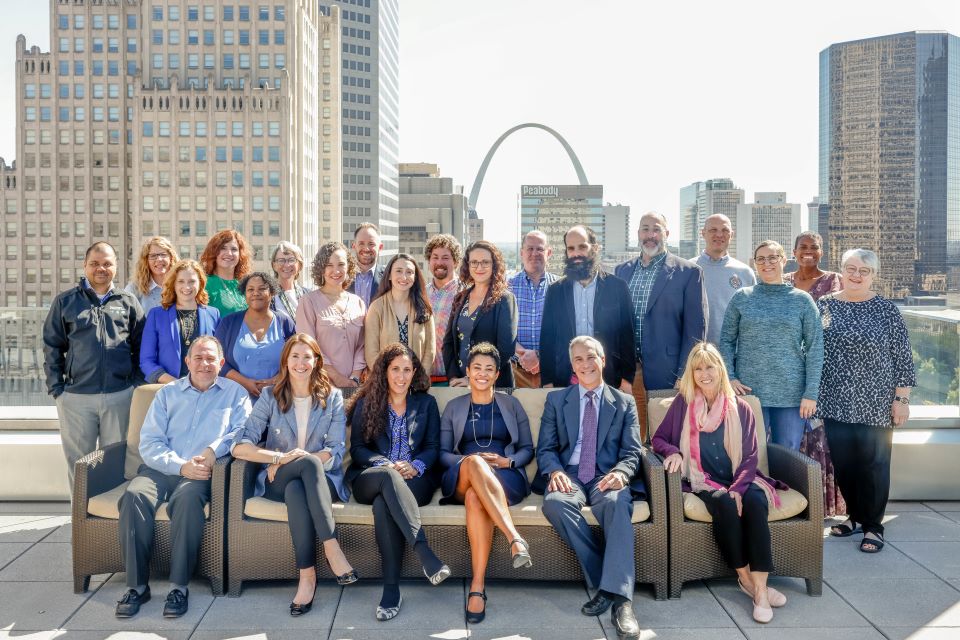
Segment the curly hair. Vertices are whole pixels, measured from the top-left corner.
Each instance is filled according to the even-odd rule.
[[[454,263],[456,264],[460,262],[462,258],[462,248],[460,244],[454,236],[447,234],[439,234],[430,238],[424,249],[424,257],[428,262],[432,253],[436,249],[445,249],[449,250]]]
[[[180,272],[191,268],[197,275],[199,282],[199,288],[195,298],[196,302],[201,305],[206,305],[209,301],[209,295],[205,289],[207,278],[201,265],[196,261],[189,259],[177,261],[165,276],[161,296],[161,306],[166,309],[175,304],[177,299],[175,288],[177,278]]]
[[[250,247],[243,235],[233,229],[227,229],[219,232],[210,238],[199,260],[207,275],[215,274],[216,270],[216,261],[218,254],[224,245],[231,241],[235,241],[239,249],[239,259],[234,271],[234,279],[240,279],[249,273],[251,266],[251,252]]]
[[[133,281],[137,289],[141,295],[145,295],[150,292],[152,276],[149,266],[149,255],[151,245],[155,245],[167,252],[170,257],[170,265],[176,264],[180,258],[170,240],[164,237],[154,236],[145,241],[141,248],[137,262]]]
[[[499,352],[495,346],[489,342],[484,341],[473,345],[469,350],[466,365],[469,368],[474,359],[481,356],[488,357],[494,361],[496,370],[499,371],[501,367],[501,357]]]
[[[268,287],[271,298],[280,293],[280,285],[274,277],[265,272],[257,271],[246,275],[239,281],[238,288],[240,293],[245,296],[247,284],[254,278],[260,278],[267,287]]]
[[[293,405],[293,392],[287,365],[293,347],[298,344],[306,344],[313,353],[316,359],[309,383],[309,391],[313,407],[325,408],[333,387],[327,374],[323,368],[324,362],[319,345],[313,337],[304,333],[296,333],[286,340],[280,359],[280,370],[276,382],[273,387],[273,394],[281,413],[286,413]]]
[[[378,290],[371,300],[371,304],[375,300],[389,293],[392,288],[391,274],[394,264],[399,260],[409,261],[414,267],[414,283],[409,292],[409,303],[414,310],[415,322],[419,324],[425,324],[432,315],[432,307],[421,268],[409,254],[400,253],[392,257],[385,268],[383,277]]]
[[[324,271],[332,256],[336,251],[341,250],[344,252],[347,262],[347,272],[346,277],[343,283],[343,288],[347,289],[353,281],[357,272],[357,263],[355,258],[343,243],[335,241],[331,241],[321,246],[317,252],[311,264],[311,275],[315,285],[319,288],[323,287],[325,282],[324,277]]]
[[[473,281],[469,268],[470,253],[478,249],[489,251],[493,262],[489,290],[482,307],[482,312],[488,312],[496,305],[507,291],[509,286],[506,277],[505,261],[501,252],[496,246],[488,241],[480,240],[470,244],[465,251],[459,270],[459,277],[464,286],[454,299],[453,309],[461,308],[472,289]]]
[[[407,356],[413,364],[414,372],[409,388],[409,393],[424,393],[430,388],[430,380],[416,354],[406,345],[396,342],[385,346],[376,359],[364,383],[348,401],[347,414],[348,423],[354,428],[361,428],[364,442],[372,442],[384,432],[387,426],[388,406],[390,391],[387,376],[387,371],[392,362],[398,357]],[[363,397],[365,406],[359,424],[353,421],[357,403]]]

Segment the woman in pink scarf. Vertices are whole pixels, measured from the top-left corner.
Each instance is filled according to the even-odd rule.
[[[705,504],[713,519],[713,533],[724,560],[737,572],[741,590],[753,599],[753,618],[765,624],[773,618],[772,607],[782,607],[786,602],[786,596],[766,584],[768,575],[773,569],[770,532],[767,519],[769,507],[780,505],[776,489],[786,486],[761,474],[758,470],[757,438],[754,415],[748,403],[735,395],[720,353],[712,344],[701,342],[690,353],[679,386],[679,392],[652,440],[654,451],[665,458],[666,472],[682,472],[683,491],[695,493]]]

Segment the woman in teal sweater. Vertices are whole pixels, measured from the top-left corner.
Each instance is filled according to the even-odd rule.
[[[815,413],[823,361],[823,331],[818,309],[809,294],[783,282],[783,270],[786,260],[784,248],[775,241],[767,240],[760,243],[753,254],[759,281],[756,286],[743,288],[733,296],[724,316],[719,347],[732,378],[731,383],[738,396],[751,393],[759,398],[768,435],[772,442],[798,451],[807,421]]]

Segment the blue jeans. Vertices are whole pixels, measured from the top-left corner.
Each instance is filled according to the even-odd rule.
[[[786,447],[795,451],[799,450],[807,421],[799,416],[799,407],[762,407],[762,413],[765,427],[769,441]]]

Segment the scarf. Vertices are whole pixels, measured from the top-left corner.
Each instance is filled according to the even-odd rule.
[[[711,433],[717,430],[721,424],[725,424],[723,444],[726,452],[731,461],[732,470],[735,475],[742,461],[742,427],[736,402],[724,395],[719,396],[710,410],[702,393],[697,389],[693,402],[687,406],[679,445],[682,456],[682,476],[688,480],[693,492],[725,490],[728,488],[710,478],[709,474],[703,470],[699,442],[700,432]],[[780,500],[774,487],[758,474],[752,482],[764,491],[769,505],[773,508],[780,507]]]

